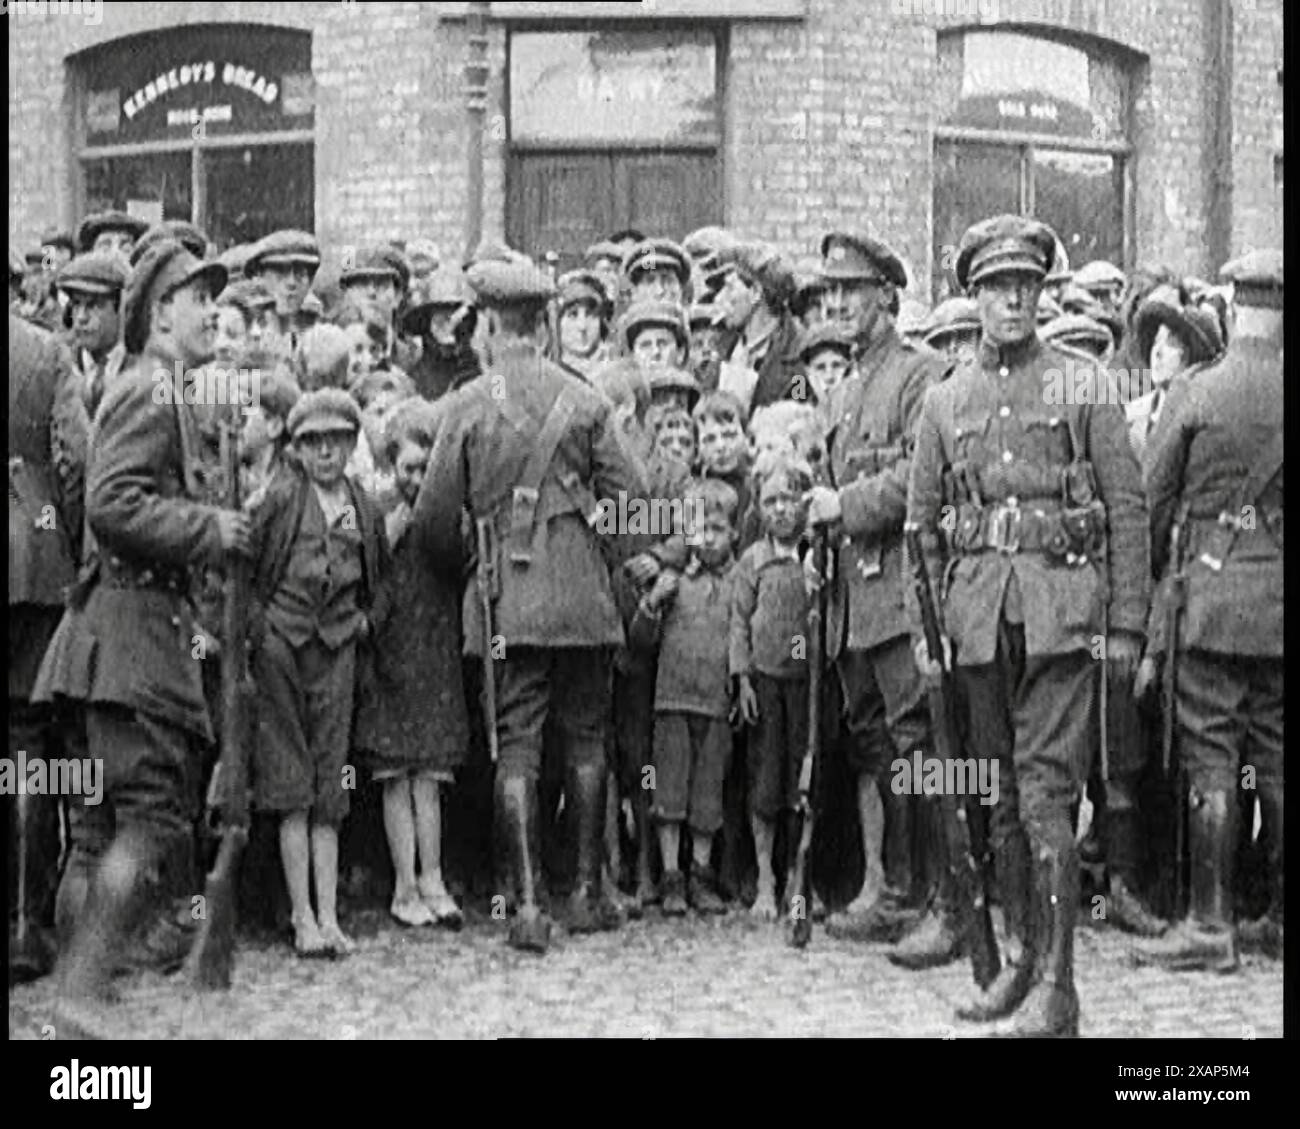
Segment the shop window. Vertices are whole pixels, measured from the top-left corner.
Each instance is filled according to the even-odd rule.
[[[509,41],[510,152],[507,227],[511,243],[532,254],[558,253],[562,269],[576,264],[586,246],[616,229],[635,227],[652,234],[680,238],[693,228],[721,221],[720,198],[721,108],[718,33],[708,28],[647,29],[620,28],[513,32]]]
[[[1130,71],[1128,61],[1049,38],[1007,31],[970,31],[942,35],[939,40],[940,125],[936,130],[934,206],[935,261],[934,294],[936,302],[956,291],[954,249],[970,224],[1001,211],[1033,216],[1051,225],[1063,241],[1073,267],[1098,257],[1123,265],[1126,258],[1125,164],[1129,154],[1128,136]]]

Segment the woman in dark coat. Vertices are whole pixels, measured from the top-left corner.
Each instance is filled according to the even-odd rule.
[[[391,913],[407,925],[444,924],[459,928],[462,913],[444,885],[441,862],[441,790],[464,760],[469,740],[461,661],[461,577],[440,572],[429,562],[419,529],[409,527],[410,506],[419,489],[442,412],[441,406],[416,397],[394,410],[386,429],[386,442],[402,501],[385,519],[391,557],[372,612],[373,668],[363,688],[355,742],[383,788],[384,822],[397,880]]]

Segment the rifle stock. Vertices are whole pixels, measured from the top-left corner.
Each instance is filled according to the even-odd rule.
[[[788,942],[799,949],[806,946],[811,937],[811,920],[809,904],[809,880],[811,848],[815,818],[811,797],[816,764],[821,752],[823,686],[826,661],[826,624],[829,594],[827,571],[829,534],[825,528],[818,528],[813,546],[814,566],[819,581],[816,598],[809,613],[810,653],[807,742],[800,771],[797,815],[800,821],[800,833],[796,852],[787,883],[786,898],[790,905],[788,921]]]
[[[186,963],[186,977],[195,987],[206,990],[230,987],[237,916],[237,875],[249,825],[248,760],[255,735],[256,688],[251,677],[248,654],[248,630],[251,595],[250,563],[240,558],[230,558],[223,587],[221,675],[221,754],[208,789],[207,820],[217,823],[220,842],[213,867],[206,877],[199,931]],[[237,510],[241,507],[237,419],[232,414],[221,423],[221,455],[227,508]]]
[[[982,989],[994,980],[1001,966],[990,913],[990,854],[986,816],[976,795],[967,795],[959,799],[944,789],[939,794],[946,852],[956,888],[956,910],[971,962],[975,981]],[[913,573],[913,584],[920,609],[923,633],[929,655],[943,667],[938,685],[929,687],[928,692],[936,752],[945,763],[961,759],[963,746],[956,708],[956,698],[951,664],[945,652],[936,596],[927,568],[918,528],[909,525],[905,530],[906,547]]]

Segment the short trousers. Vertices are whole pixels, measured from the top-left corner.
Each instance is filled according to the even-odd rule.
[[[846,724],[849,736],[845,746],[848,765],[855,774],[877,776],[887,768],[896,757],[908,757],[915,748],[929,749],[931,731],[924,684],[915,663],[909,639],[904,635],[867,650],[846,650],[840,655],[837,664],[843,694]]]
[[[721,829],[723,784],[731,750],[732,734],[726,719],[672,712],[662,712],[655,715],[654,738],[654,790],[650,813],[661,822],[687,822],[692,830],[711,835]]]
[[[769,819],[797,807],[799,776],[807,744],[809,683],[807,679],[779,679],[756,672],[751,678],[758,701],[759,718],[751,732],[748,753],[748,766],[750,783],[749,804],[751,813]]]

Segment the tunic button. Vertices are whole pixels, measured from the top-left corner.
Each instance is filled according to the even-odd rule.
[[[999,376],[1005,377],[1009,375],[1009,370],[1006,366],[1002,366],[999,370]]]
[[[1002,418],[1006,418],[1010,416],[1010,410],[1009,406],[1003,405],[999,410],[999,414]]]
[[[174,627],[180,627],[180,620],[179,616],[171,616],[171,622]]]
[[[1009,463],[1013,461],[1014,456],[1010,450],[1004,450],[1002,457],[1002,461],[1005,463]]]

